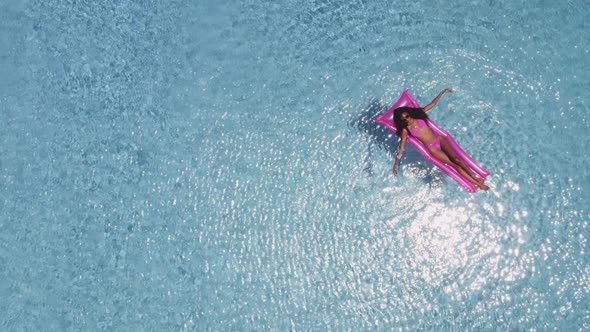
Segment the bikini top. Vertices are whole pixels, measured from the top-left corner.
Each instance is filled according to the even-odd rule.
[[[414,130],[409,127],[408,128],[412,136],[417,137],[419,137],[418,136],[425,124],[425,121],[421,119],[417,119],[418,121],[419,128]]]

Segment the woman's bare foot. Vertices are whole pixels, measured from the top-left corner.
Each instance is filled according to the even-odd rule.
[[[483,183],[483,180],[480,184],[479,182],[475,184],[480,188],[480,189],[484,191],[488,191],[489,189],[489,187]]]

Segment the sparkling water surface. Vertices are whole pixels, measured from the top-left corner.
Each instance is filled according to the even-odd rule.
[[[0,330],[266,331],[463,330],[583,331],[590,329],[590,260],[587,252],[590,215],[589,101],[590,78],[589,7],[585,1],[304,1],[119,0],[115,1],[9,0],[0,3]],[[391,172],[399,141],[374,121],[408,88],[423,105],[445,87],[454,87],[429,114],[491,172],[489,192],[470,194],[408,147],[397,178]]]

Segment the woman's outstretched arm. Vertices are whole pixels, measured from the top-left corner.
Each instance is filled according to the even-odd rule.
[[[401,141],[400,145],[395,161],[394,165],[393,172],[397,177],[398,174],[398,168],[399,162],[401,159],[403,152],[404,152],[407,139],[407,130],[403,128],[401,136]]]
[[[454,91],[452,88],[447,88],[440,92],[439,94],[432,102],[423,108],[424,112],[427,112],[433,108],[438,102],[444,93],[450,93]]]

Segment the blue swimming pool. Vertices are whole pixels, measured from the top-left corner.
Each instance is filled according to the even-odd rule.
[[[251,1],[121,0],[116,1],[14,0],[0,3],[0,330],[268,331],[463,330],[581,331],[590,329],[590,261],[588,253],[590,212],[589,105],[590,71],[589,6],[580,0],[519,2],[494,0],[473,2],[411,1]],[[391,172],[399,141],[374,121],[407,89],[424,105],[445,87],[455,88],[429,114],[490,172],[490,192],[470,194],[408,147],[397,178]]]

